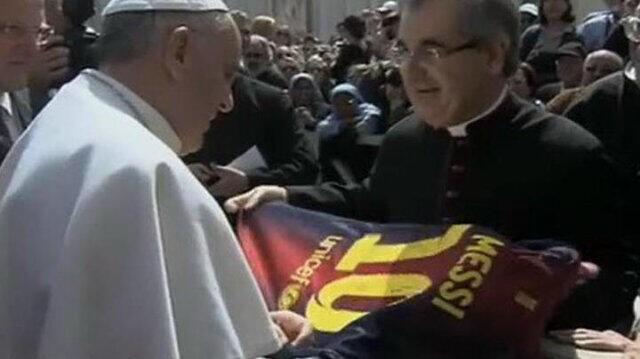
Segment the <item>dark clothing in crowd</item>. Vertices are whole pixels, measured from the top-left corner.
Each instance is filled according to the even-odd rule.
[[[247,173],[251,187],[268,184],[281,185],[298,185],[315,183],[319,170],[312,146],[304,134],[302,127],[294,117],[292,107],[288,97],[283,91],[245,76],[241,74],[233,85],[233,94],[235,101],[235,107],[230,113],[221,115],[212,122],[209,130],[205,135],[203,147],[200,151],[186,158],[187,162],[209,164],[213,162],[220,165],[226,165],[255,145],[266,161],[268,168],[260,168]]]
[[[348,72],[350,67],[357,64],[368,64],[371,58],[371,53],[369,49],[364,49],[360,46],[352,44],[343,44],[340,49],[335,63],[331,69],[332,76],[338,84],[345,82],[347,78]]]
[[[607,303],[607,307],[593,306],[597,301],[582,300],[582,304],[568,310],[580,314],[574,323],[559,323],[594,328],[611,325],[628,312],[633,297],[620,294],[623,283],[620,275],[626,268],[606,268],[612,259],[600,256],[606,248],[608,254],[629,252],[621,234],[630,228],[625,221],[630,212],[627,206],[636,190],[634,181],[623,176],[605,154],[600,142],[586,131],[567,119],[549,113],[510,94],[497,110],[483,119],[468,126],[466,138],[452,138],[447,130],[435,130],[416,117],[407,118],[389,131],[381,147],[377,162],[370,177],[363,185],[343,186],[328,184],[312,187],[289,187],[289,202],[293,205],[371,221],[435,224],[468,223],[486,226],[517,240],[548,238],[566,241],[580,249],[586,259],[605,264],[606,273],[613,273],[599,289],[610,286],[600,293],[587,290],[587,295],[597,295]]]
[[[64,78],[57,83],[52,84],[51,88],[47,89],[43,92],[36,92],[32,90],[30,94],[30,102],[35,116],[48,104],[52,97],[49,91],[54,89],[58,89],[78,76],[82,70],[90,68],[93,69],[98,69],[98,58],[100,55],[95,45],[98,40],[100,35],[93,29],[85,26],[79,26],[71,29],[64,34],[65,41],[64,45],[69,49],[69,71]]]
[[[604,45],[603,49],[611,51],[616,53],[624,59],[629,59],[629,41],[625,34],[624,28],[621,24],[617,24],[615,28],[609,36]]]
[[[584,127],[601,140],[606,148],[633,173],[639,173],[640,166],[640,89],[637,83],[628,78],[622,71],[608,76],[596,82],[586,89],[583,94],[566,112],[566,116]]]
[[[8,138],[4,137],[5,136],[0,135],[0,165],[1,165],[9,151],[11,147],[11,143]]]
[[[386,126],[387,130],[405,118],[409,116],[413,113],[410,102],[406,102],[404,105],[393,108],[390,107],[389,111],[389,115],[387,117]]]
[[[537,89],[536,94],[535,92],[535,97],[544,103],[548,103],[561,93],[563,89],[563,86],[561,82],[555,82],[543,86]]]
[[[270,85],[284,90],[288,90],[289,84],[284,76],[276,67],[272,66],[261,73],[256,77],[256,79]]]
[[[539,86],[558,81],[555,62],[556,58],[555,51],[564,44],[571,42],[583,42],[580,38],[573,27],[569,27],[560,37],[558,43],[553,46],[544,36],[544,29],[542,25],[537,24],[532,26],[524,32],[521,39],[520,56],[521,61],[529,64],[536,70],[537,84]]]
[[[584,90],[584,87],[578,87],[576,88],[568,89],[561,91],[558,95],[548,102],[546,106],[546,110],[550,112],[555,114],[562,115],[566,112],[567,108],[578,98],[579,98]]]
[[[20,134],[27,128],[33,117],[33,114],[29,102],[27,93],[8,93],[12,104],[11,115],[0,105],[0,166],[16,140],[12,137],[6,122],[11,121]]]

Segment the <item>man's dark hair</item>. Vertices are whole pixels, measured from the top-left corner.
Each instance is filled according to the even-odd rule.
[[[460,17],[459,26],[462,35],[469,39],[483,43],[495,40],[505,35],[509,43],[506,53],[505,64],[503,71],[505,76],[510,77],[517,70],[519,63],[519,17],[517,9],[511,0],[404,0],[402,4],[410,9],[418,8],[428,1],[454,1],[458,3],[459,13]]]
[[[573,8],[571,0],[564,0],[568,7],[564,14],[562,15],[561,20],[567,23],[573,23],[575,20],[575,16],[573,12]],[[542,25],[545,25],[549,22],[545,15],[544,10],[544,2],[547,0],[540,0],[539,11],[539,20]]]
[[[345,29],[348,32],[353,36],[359,40],[364,38],[366,34],[366,24],[364,20],[360,17],[353,15],[349,15],[351,16],[346,17],[341,24]]]
[[[95,14],[94,4],[94,0],[63,0],[62,5],[62,10],[65,16],[71,23],[74,27],[78,27],[82,26],[85,22]]]

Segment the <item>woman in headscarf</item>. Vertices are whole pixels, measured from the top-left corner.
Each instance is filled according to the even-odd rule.
[[[319,134],[321,139],[326,139],[337,136],[348,130],[353,129],[359,134],[370,135],[380,133],[382,127],[381,110],[377,107],[364,101],[362,96],[356,87],[350,84],[346,83],[336,86],[331,93],[331,97],[332,113],[318,125]]]
[[[327,117],[331,112],[331,107],[326,103],[322,94],[312,75],[305,73],[301,73],[292,77],[290,84],[289,92],[297,119],[308,129],[315,129],[318,123]]]

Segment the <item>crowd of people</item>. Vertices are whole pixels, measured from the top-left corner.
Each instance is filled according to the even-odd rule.
[[[386,223],[449,224],[470,223],[488,227],[515,240],[552,239],[568,243],[599,268],[599,276],[577,287],[550,324],[557,338],[587,348],[640,354],[632,305],[640,287],[640,247],[634,227],[640,196],[640,0],[605,0],[606,9],[576,20],[571,0],[526,1],[518,7],[510,0],[407,0],[399,4],[393,1],[344,18],[329,41],[299,32],[269,16],[252,17],[217,0],[112,0],[103,13],[105,30],[99,35],[83,24],[93,13],[93,1],[48,0],[3,0],[0,4],[0,300],[0,351],[12,358],[201,357],[229,358],[262,356],[289,357],[282,343],[297,343],[310,333],[305,319],[286,312],[268,313],[220,205],[231,215],[273,201],[362,220]],[[321,358],[342,358],[333,352],[311,354]],[[213,340],[204,340],[203,331],[221,333]]]
[[[336,26],[336,34],[326,43],[310,34],[293,33],[290,27],[266,16],[250,19],[247,14],[237,10],[230,12],[244,35],[245,50],[243,55],[248,75],[260,81],[285,90],[293,101],[294,117],[302,126],[320,160],[322,180],[350,183],[362,181],[369,173],[382,136],[395,124],[412,113],[413,109],[405,90],[400,72],[398,32],[401,17],[398,5],[392,1],[378,8],[362,10],[361,14],[348,16]],[[631,1],[606,1],[606,10],[590,14],[580,22],[576,21],[571,1],[541,1],[539,5],[528,2],[520,6],[519,68],[509,80],[509,88],[520,97],[553,113],[566,116],[592,131],[595,124],[587,125],[581,117],[572,115],[569,107],[585,96],[588,85],[610,74],[633,70],[632,55],[626,34],[639,26],[634,21],[635,2]],[[639,153],[628,144],[617,152]],[[335,96],[337,90],[345,96]]]

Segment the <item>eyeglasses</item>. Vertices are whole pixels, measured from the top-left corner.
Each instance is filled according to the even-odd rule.
[[[451,48],[432,46],[422,46],[415,51],[411,51],[400,41],[396,42],[391,49],[391,55],[396,65],[401,65],[406,64],[409,60],[413,59],[415,63],[421,66],[431,66],[439,64],[443,59],[450,56],[463,51],[475,48],[478,46],[478,42],[474,40],[469,40],[461,45]]]
[[[18,38],[26,36],[34,36],[38,38],[45,38],[48,36],[52,35],[54,30],[48,26],[25,26],[13,24],[0,23],[0,36],[5,36],[9,37]]]
[[[621,23],[624,29],[626,37],[631,41],[636,43],[640,43],[640,17],[634,16],[629,16],[622,19]]]

